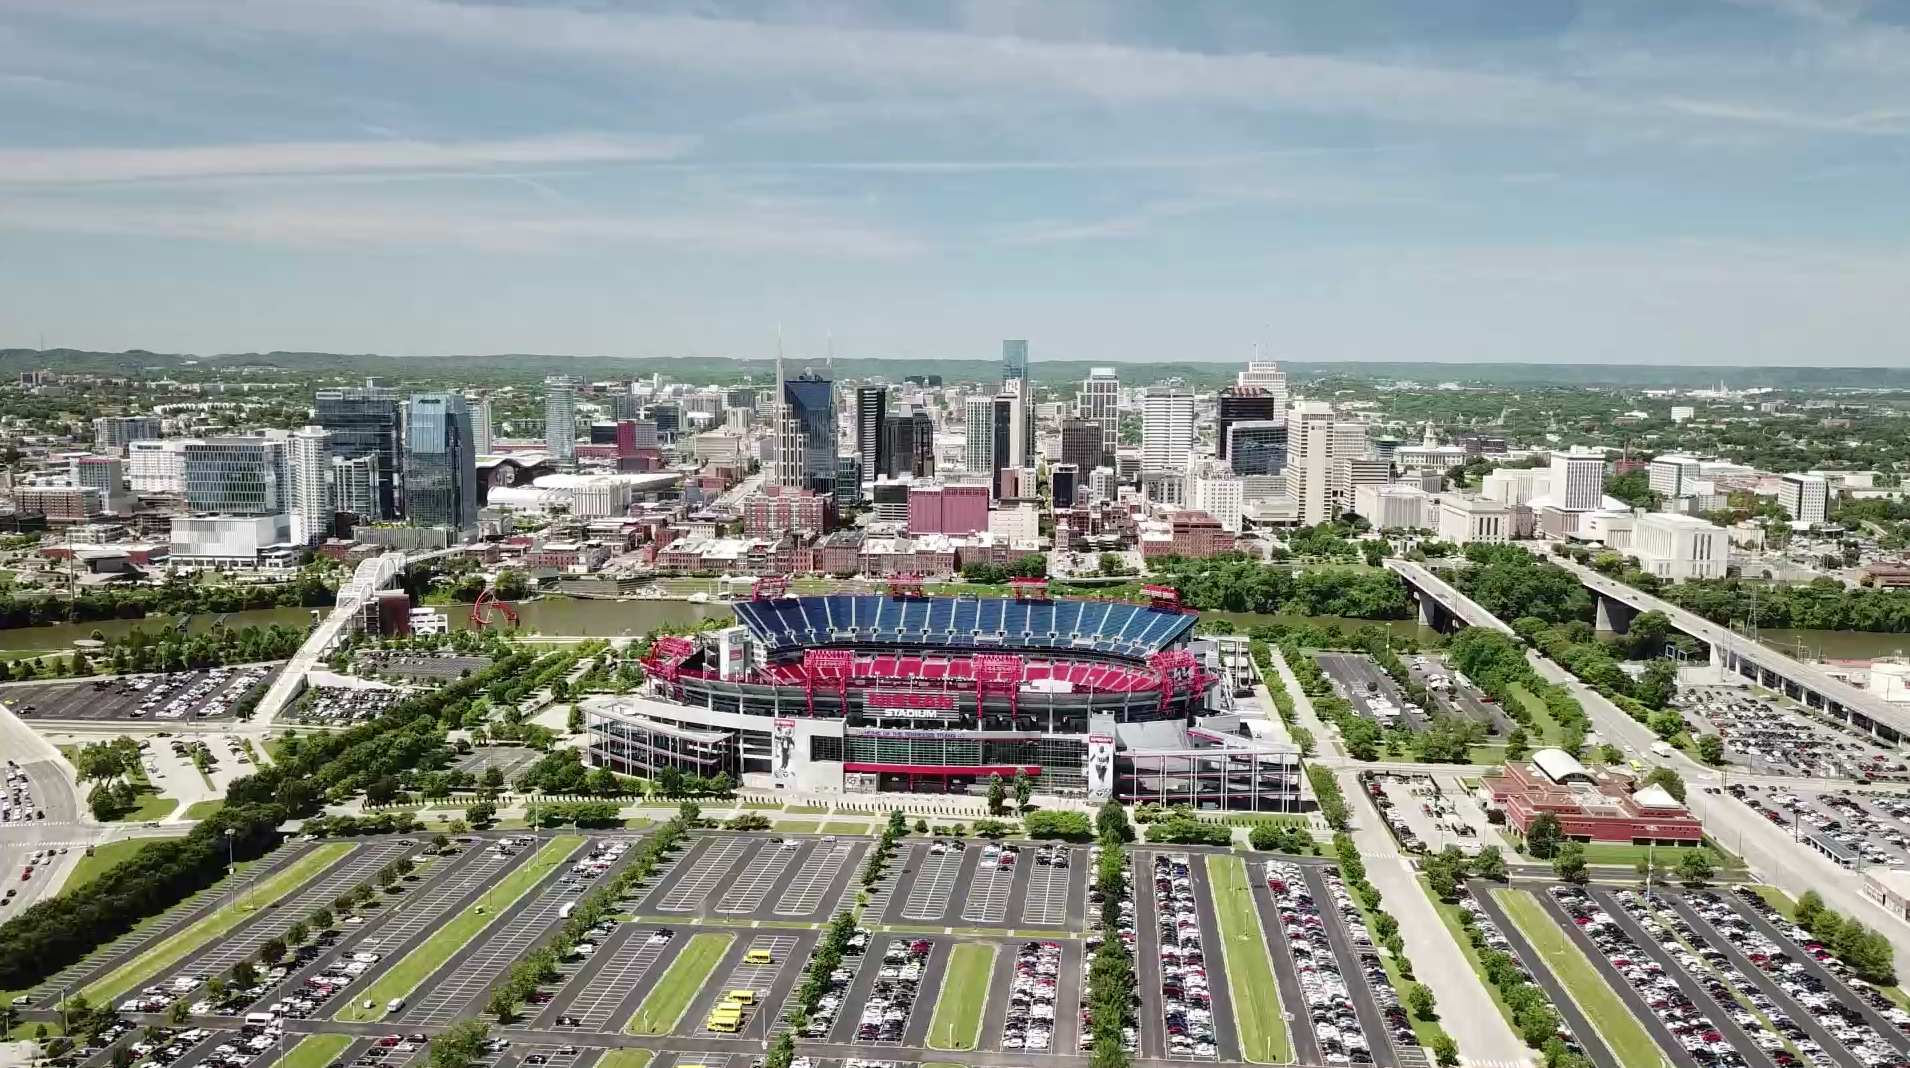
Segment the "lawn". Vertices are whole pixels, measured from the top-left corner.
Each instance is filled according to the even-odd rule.
[[[597,1062],[597,1068],[645,1068],[655,1056],[651,1050],[637,1048],[625,1048],[607,1050]]]
[[[62,893],[70,892],[98,877],[111,867],[130,858],[148,843],[163,841],[177,841],[179,836],[127,839],[95,846],[92,856],[82,857],[67,882],[62,889]]]
[[[1258,1063],[1287,1063],[1294,1057],[1263,928],[1242,859],[1233,855],[1208,854],[1206,864],[1222,942],[1227,978],[1243,1059]]]
[[[1528,741],[1533,748],[1555,744],[1561,739],[1561,732],[1544,701],[1521,685],[1514,682],[1510,688],[1511,696],[1520,702],[1532,718],[1532,727],[1527,733],[1535,735]]]
[[[929,1047],[945,1050],[972,1050],[977,1046],[982,1013],[986,1002],[997,953],[995,943],[963,943],[955,947],[943,979],[928,1039]]]
[[[222,909],[169,938],[81,991],[90,1002],[112,1001],[163,969],[174,964],[212,939],[236,927],[260,908],[268,907],[287,894],[300,887],[354,849],[353,843],[340,842],[321,845],[295,863],[247,891],[245,898],[253,906]]]
[[[1663,1064],[1662,1051],[1616,993],[1528,890],[1498,889],[1490,893],[1533,946],[1623,1066]]]
[[[823,824],[821,831],[827,834],[869,834],[870,824],[864,821],[830,821]]]
[[[639,1035],[663,1035],[672,1031],[689,1005],[735,940],[734,934],[706,932],[694,935],[655,987],[645,998],[624,1028],[624,1033]]]
[[[196,802],[189,807],[185,814],[186,818],[197,820],[208,818],[223,809],[226,803],[223,797]]]
[[[586,838],[579,835],[565,835],[552,838],[532,860],[492,886],[478,905],[443,922],[426,941],[413,950],[335,1016],[340,1021],[381,1018],[388,1000],[405,996],[445,964],[457,952],[506,913],[510,906],[565,860]],[[358,1008],[368,998],[374,1005],[369,1011]]]
[[[115,817],[113,822],[130,823],[156,821],[170,815],[178,806],[177,799],[161,796],[148,787],[137,789],[138,804],[134,808]]]
[[[303,1038],[288,1050],[276,1068],[326,1068],[353,1043],[355,1036],[339,1034],[314,1034]]]
[[[1694,847],[1662,846],[1651,847],[1626,843],[1589,842],[1581,843],[1587,864],[1624,866],[1631,869],[1650,852],[1655,870],[1661,877],[1672,876],[1679,860],[1685,850],[1697,848],[1706,850],[1717,868],[1721,871],[1729,867],[1742,865],[1733,858],[1729,858],[1707,845]]]
[[[780,820],[773,823],[773,830],[780,832],[802,834],[812,834],[817,832],[822,824],[816,821],[788,820]]]
[[[832,806],[804,805],[791,805],[785,807],[784,811],[793,814],[829,814],[832,810]]]

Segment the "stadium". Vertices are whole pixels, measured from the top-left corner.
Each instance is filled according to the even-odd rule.
[[[626,774],[652,778],[668,767],[705,778],[722,772],[748,786],[814,794],[892,792],[968,793],[985,791],[990,775],[1028,774],[1043,793],[1263,811],[1299,809],[1298,751],[1282,737],[1267,737],[1263,718],[1234,714],[1232,699],[1243,683],[1222,661],[1215,642],[1194,639],[1195,614],[1183,608],[1172,588],[1148,587],[1149,602],[1049,597],[1043,580],[1016,580],[1013,597],[927,596],[918,577],[903,576],[884,594],[789,595],[785,579],[765,578],[734,608],[737,625],[691,638],[661,637],[652,644],[641,694],[585,700],[592,763]]]

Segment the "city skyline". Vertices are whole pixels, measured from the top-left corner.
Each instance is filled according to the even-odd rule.
[[[618,8],[427,1],[221,4],[200,0],[17,0],[0,11],[0,280],[16,298],[0,308],[0,344],[184,351],[500,352],[765,357],[786,323],[793,359],[872,355],[981,359],[1005,337],[1034,338],[1044,360],[1123,364],[1171,359],[1349,361],[1902,365],[1897,298],[1910,279],[1898,183],[1910,104],[1901,74],[1910,39],[1888,10],[1823,0],[1691,4],[1673,11],[1618,2],[1456,3],[1436,18],[1410,4],[971,3],[915,8],[649,3]]]

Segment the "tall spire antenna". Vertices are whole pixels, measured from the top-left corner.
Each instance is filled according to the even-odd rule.
[[[833,368],[833,335],[832,331],[826,331],[826,369],[829,377],[832,383],[835,378]]]

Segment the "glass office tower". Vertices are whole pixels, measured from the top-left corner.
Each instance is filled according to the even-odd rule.
[[[403,441],[402,426],[402,402],[393,389],[370,386],[319,389],[315,399],[315,423],[331,432],[331,455],[344,461],[372,457],[376,465],[376,484],[371,498],[376,510],[371,514],[359,513],[362,519],[392,519],[401,512],[399,477]]]
[[[476,451],[470,412],[466,400],[459,394],[436,393],[412,395],[408,408],[404,474],[405,496],[409,521],[416,526],[452,529],[461,533],[477,529]]]
[[[837,475],[837,434],[833,384],[830,380],[806,373],[796,378],[784,380],[784,401],[788,408],[788,417],[793,424],[801,455],[800,487],[822,494],[833,494]]]

